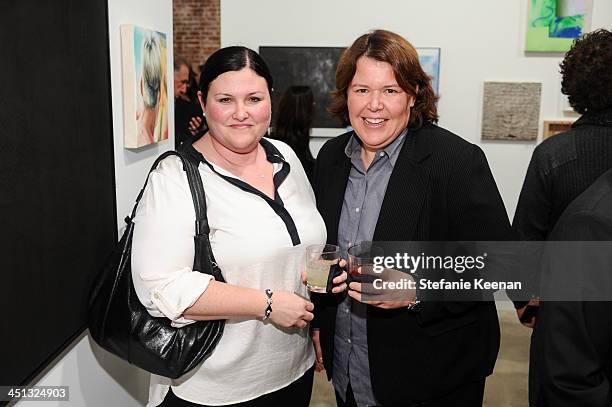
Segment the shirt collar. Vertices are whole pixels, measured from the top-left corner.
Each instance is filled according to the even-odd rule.
[[[266,154],[267,160],[272,163],[284,163],[286,162],[283,156],[277,148],[268,139],[262,138],[259,143],[263,148]],[[184,143],[181,147],[182,150],[188,154],[192,155],[194,157],[199,161],[206,162],[202,154],[192,146],[192,143]]]
[[[609,108],[602,111],[596,112],[587,112],[583,115],[577,120],[573,123],[572,127],[576,127],[584,125],[594,125],[599,126],[612,127],[612,108]]]
[[[272,163],[281,163],[286,161],[283,156],[280,152],[268,139],[262,138],[260,142],[266,154],[267,160]]]
[[[399,153],[408,133],[408,128],[406,128],[400,134],[392,143],[388,145],[382,150],[389,158],[391,165],[394,166],[399,156]],[[349,159],[361,159],[361,142],[354,131],[345,148],[345,153]],[[375,153],[380,156],[380,150]]]

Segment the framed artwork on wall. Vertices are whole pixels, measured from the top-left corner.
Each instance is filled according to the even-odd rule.
[[[526,37],[526,52],[564,52],[568,51],[574,40],[590,30],[593,4],[593,0],[528,0],[528,19]]]
[[[434,91],[437,96],[439,92],[439,83],[440,61],[440,48],[428,48],[422,47],[420,48],[416,48],[418,55],[420,64],[424,70],[432,79],[432,86]]]
[[[541,93],[541,83],[529,82],[484,82],[482,133],[482,140],[537,140]]]
[[[270,68],[274,81],[274,91],[272,95],[273,109],[273,124],[275,120],[275,112],[281,97],[288,88],[293,85],[308,86],[312,89],[315,106],[312,126],[316,128],[340,128],[345,126],[325,110],[331,104],[331,93],[335,88],[335,72],[338,61],[345,48],[339,47],[283,47],[263,46],[259,48],[259,52]]]
[[[543,139],[546,139],[557,134],[567,131],[570,129],[575,120],[545,120],[544,122]]]
[[[122,74],[124,126],[124,148],[138,148],[164,140],[168,139],[168,100],[167,77],[169,71],[168,67],[166,34],[148,29],[131,25],[121,25],[121,32]]]

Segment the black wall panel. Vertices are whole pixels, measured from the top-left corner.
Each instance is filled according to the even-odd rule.
[[[85,328],[88,291],[94,277],[116,240],[114,174],[108,42],[107,5],[105,0],[0,0],[0,183],[0,385],[26,384]]]

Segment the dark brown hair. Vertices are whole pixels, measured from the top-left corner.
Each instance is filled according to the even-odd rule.
[[[202,67],[199,82],[199,87],[205,100],[207,97],[210,85],[217,77],[224,73],[231,71],[239,71],[245,67],[249,67],[258,75],[262,77],[266,80],[270,94],[272,94],[273,80],[267,65],[260,55],[248,48],[241,46],[231,46],[219,49],[210,55]]]
[[[438,122],[438,117],[436,104],[437,98],[431,85],[431,78],[425,73],[420,64],[416,50],[408,41],[399,35],[385,30],[376,30],[360,36],[342,55],[338,63],[336,74],[336,89],[332,94],[332,103],[327,110],[345,123],[349,123],[347,103],[347,90],[355,74],[357,61],[360,57],[365,56],[380,61],[389,63],[392,67],[396,79],[401,88],[416,99],[410,113],[409,124],[416,128],[421,127],[424,122]]]
[[[564,59],[560,65],[562,77],[562,93],[568,96],[569,102],[576,112],[583,114],[587,112],[597,112],[612,108],[612,32],[604,29],[600,29],[584,35],[575,41],[572,47],[566,54]]]
[[[312,90],[309,86],[301,86],[295,85],[289,87],[284,93],[277,108],[277,113],[276,122],[271,137],[285,142],[294,150],[299,157],[311,161],[315,161],[309,149],[310,135],[314,113],[314,96]]]

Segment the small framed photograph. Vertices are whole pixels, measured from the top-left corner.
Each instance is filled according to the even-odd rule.
[[[547,138],[563,132],[568,131],[575,120],[545,120],[544,122],[543,139],[547,139]]]

